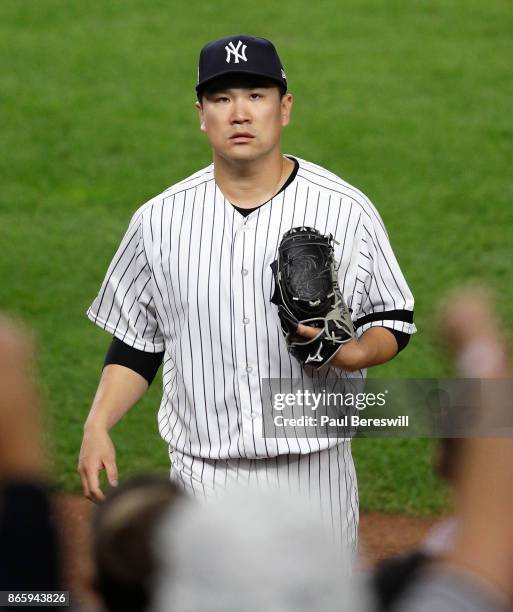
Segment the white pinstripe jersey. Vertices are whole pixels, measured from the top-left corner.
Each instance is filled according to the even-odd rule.
[[[87,313],[92,321],[129,345],[147,352],[165,351],[163,366],[163,396],[158,416],[160,433],[170,448],[194,457],[214,459],[271,457],[288,453],[307,453],[332,446],[337,439],[266,439],[261,436],[262,400],[261,378],[296,379],[311,375],[289,353],[279,325],[277,307],[269,302],[274,288],[270,264],[275,258],[282,235],[292,227],[307,225],[335,236],[340,288],[361,334],[371,326],[385,326],[411,334],[416,331],[413,322],[413,298],[394,255],[380,215],[365,195],[332,173],[312,163],[297,158],[300,165],[293,180],[272,199],[244,217],[225,198],[215,183],[213,164],[196,173],[144,204],[134,215],[109,268],[100,291]],[[331,375],[345,376],[344,372],[331,368]]]

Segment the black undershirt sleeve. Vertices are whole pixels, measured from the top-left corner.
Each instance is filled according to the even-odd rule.
[[[150,387],[154,379],[163,360],[164,352],[151,353],[137,349],[128,345],[115,337],[113,337],[105,358],[104,367],[110,364],[116,364],[124,366],[136,372],[146,379]]]
[[[383,327],[392,333],[396,339],[398,347],[397,353],[401,352],[407,345],[410,339],[410,334],[408,334],[385,326]]]

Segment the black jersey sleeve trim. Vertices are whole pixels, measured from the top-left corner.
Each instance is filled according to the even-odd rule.
[[[408,323],[413,323],[413,311],[405,310],[389,310],[385,311],[371,313],[360,318],[355,323],[355,327],[358,328],[366,324],[374,321],[391,320],[400,321]]]
[[[150,386],[154,379],[163,360],[164,352],[151,353],[140,350],[130,346],[115,337],[113,337],[105,358],[104,367],[110,364],[116,364],[124,366],[136,372],[145,378]]]

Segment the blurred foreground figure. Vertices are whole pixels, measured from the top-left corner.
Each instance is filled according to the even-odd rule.
[[[53,591],[61,589],[56,532],[52,517],[45,471],[40,406],[34,384],[33,364],[34,348],[29,333],[14,323],[2,317],[0,321],[0,590],[46,590]]]
[[[452,467],[451,479],[454,487],[455,508],[458,525],[452,546],[419,575],[414,578],[398,606],[389,608],[403,612],[420,611],[457,612],[461,611],[492,612],[513,609],[513,437],[481,438],[477,437],[458,440],[458,459]],[[441,337],[445,337],[454,355],[459,377],[500,379],[512,376],[503,329],[498,319],[491,297],[482,289],[472,288],[455,292],[441,309],[440,316]],[[505,387],[498,384],[495,391],[490,385],[489,397],[484,397],[478,427],[489,429],[496,422],[503,422],[504,410],[511,412],[511,398],[504,395]]]
[[[479,287],[472,287],[455,291],[444,301],[439,310],[439,318],[440,336],[446,339],[448,349],[454,354],[456,368],[460,377],[465,378],[511,378],[512,374],[510,349],[505,336],[505,327],[500,320],[492,296],[486,289]]]
[[[379,612],[388,612],[394,609],[397,602],[407,589],[430,564],[453,550],[458,527],[458,521],[454,515],[440,519],[430,530],[419,546],[401,555],[394,556],[384,559],[377,564],[372,573],[372,584],[376,597]],[[461,459],[461,439],[455,438],[443,438],[440,442],[436,452],[434,469],[437,476],[445,481],[452,495],[454,490],[456,465]]]
[[[183,502],[163,525],[159,548],[162,559],[162,573],[157,583],[154,611],[193,612],[311,612],[315,610],[326,612],[359,612],[367,609],[359,578],[349,572],[349,564],[333,541],[332,535],[316,518],[318,514],[307,499],[287,494],[284,490],[257,490],[250,488],[234,490],[205,505]]]
[[[110,491],[105,500],[98,507],[93,517],[92,531],[93,545],[93,558],[95,569],[94,587],[109,612],[141,612],[148,609],[152,591],[152,584],[157,567],[157,561],[153,552],[155,534],[163,513],[174,506],[177,499],[183,495],[168,477],[152,476],[147,475],[135,478]]]

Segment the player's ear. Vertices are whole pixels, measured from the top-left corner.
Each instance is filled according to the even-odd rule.
[[[290,121],[290,115],[293,102],[293,98],[292,94],[288,93],[283,95],[281,99],[280,105],[281,121],[282,126],[285,127],[289,125]]]
[[[206,130],[202,105],[199,101],[195,101],[195,106],[197,110],[200,124],[200,130],[203,132],[207,131]]]

